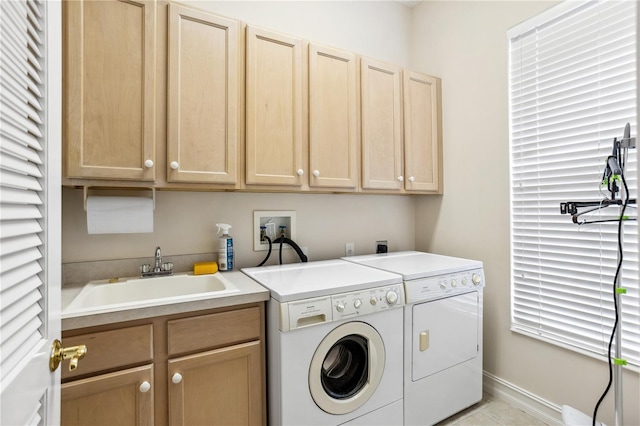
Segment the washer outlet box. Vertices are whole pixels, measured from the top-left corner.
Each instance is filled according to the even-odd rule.
[[[262,241],[260,232],[263,225],[271,241],[278,237],[283,229],[286,237],[294,241],[296,238],[296,211],[254,211],[254,220],[253,229],[254,239],[254,251],[268,251],[269,245],[266,240]],[[289,245],[284,245],[283,248],[289,248]]]

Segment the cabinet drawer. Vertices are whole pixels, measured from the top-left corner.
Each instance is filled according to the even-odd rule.
[[[168,352],[169,356],[194,351],[202,350],[244,342],[260,338],[260,307],[253,307],[238,310],[175,320],[168,321],[167,332]]]
[[[151,361],[153,357],[153,328],[151,324],[68,337],[63,337],[63,346],[68,347],[83,344],[87,346],[87,353],[84,358],[79,361],[78,368],[71,372],[68,368],[68,361],[63,362],[62,379],[65,379],[96,372]]]

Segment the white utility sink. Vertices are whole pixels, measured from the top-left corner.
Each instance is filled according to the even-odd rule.
[[[85,314],[93,314],[130,309],[219,297],[241,291],[219,272],[215,274],[203,275],[181,274],[164,277],[138,278],[124,278],[114,282],[103,280],[89,282],[62,312],[62,319]]]

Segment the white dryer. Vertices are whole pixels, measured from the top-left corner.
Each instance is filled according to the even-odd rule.
[[[403,307],[405,298],[401,276],[340,260],[332,260],[297,264],[242,269],[243,272],[270,290],[271,298],[267,305],[268,411],[269,424],[274,425],[395,425],[403,423]]]
[[[482,262],[471,260],[412,251],[343,258],[348,261],[403,275],[406,299],[404,311],[405,342],[404,347],[404,420],[406,425],[432,425],[482,400],[482,336],[484,271]]]

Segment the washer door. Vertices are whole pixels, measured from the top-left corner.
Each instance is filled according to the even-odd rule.
[[[383,341],[378,332],[368,324],[361,322],[348,322],[334,329],[324,338],[317,348],[311,361],[309,373],[309,387],[312,398],[321,409],[328,413],[337,415],[351,412],[359,408],[375,393],[383,374],[385,362],[385,353]]]

